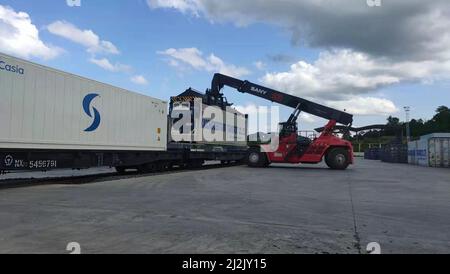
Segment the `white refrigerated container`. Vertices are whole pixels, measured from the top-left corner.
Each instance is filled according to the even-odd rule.
[[[202,103],[200,98],[196,104],[193,100],[182,101],[187,98],[177,97],[173,97],[181,101],[173,102],[172,114],[170,114],[169,133],[169,140],[175,142],[194,142],[198,144],[205,144],[243,147],[247,147],[247,132],[248,120],[247,116],[234,109],[229,107],[224,110],[217,106],[210,106]],[[189,116],[189,125],[192,131],[182,133],[178,130],[174,128],[174,120],[185,115]],[[207,134],[214,132],[215,138],[209,137],[213,140],[208,139]],[[194,104],[199,108],[192,113]],[[220,113],[219,118],[215,115]],[[210,117],[215,116],[214,120]]]
[[[450,136],[446,137],[438,137],[430,138],[429,143],[429,156],[430,166],[433,167],[450,167]]]
[[[81,77],[36,64],[0,53],[0,149],[92,150],[125,151],[162,151],[167,149],[167,102]]]
[[[419,140],[408,143],[409,157],[409,163],[415,165],[435,167],[450,167],[450,133],[436,133],[423,136]]]
[[[428,143],[428,138],[426,138],[422,137],[420,140],[409,142],[408,147],[408,161],[410,164],[424,166],[429,166],[429,162]]]

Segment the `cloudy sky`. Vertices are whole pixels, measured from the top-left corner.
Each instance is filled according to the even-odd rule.
[[[382,0],[380,7],[370,7],[365,0],[164,0],[81,0],[81,7],[69,7],[65,0],[14,0],[8,1],[0,0],[0,51],[9,54],[163,99],[180,93],[189,87],[204,91],[210,83],[213,73],[220,72],[252,81],[353,113],[356,126],[384,122],[388,114],[404,117],[403,106],[411,106],[414,118],[431,118],[437,106],[450,103],[450,1],[444,0]],[[257,105],[271,105],[264,101],[228,90],[227,97],[242,109],[252,113]],[[324,121],[307,115],[302,115],[302,128],[309,129],[323,125]],[[291,110],[282,108],[282,120]]]

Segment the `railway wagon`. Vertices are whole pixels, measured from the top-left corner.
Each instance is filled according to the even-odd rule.
[[[76,169],[105,166],[115,167],[120,173],[129,168],[136,168],[142,171],[162,170],[173,165],[188,165],[199,166],[206,160],[237,161],[245,157],[245,148],[219,147],[215,144],[186,144],[170,142],[168,136],[168,103],[164,101],[37,64],[0,53],[0,171],[23,170],[46,170],[62,168],[72,168]]]

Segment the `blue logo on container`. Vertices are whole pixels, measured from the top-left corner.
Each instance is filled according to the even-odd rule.
[[[85,96],[83,100],[83,108],[85,113],[90,117],[94,119],[91,125],[91,126],[84,130],[86,132],[91,132],[96,130],[99,126],[101,121],[101,117],[99,111],[94,107],[92,107],[93,111],[93,113],[91,113],[91,105],[93,100],[97,97],[99,97],[99,94],[95,94],[93,93]]]

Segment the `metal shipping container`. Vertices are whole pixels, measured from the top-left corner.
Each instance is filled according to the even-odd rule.
[[[0,149],[50,149],[69,150],[148,151],[153,150],[162,151],[167,149],[167,103],[163,101],[74,75],[39,65],[0,53]]]
[[[450,138],[431,138],[429,141],[429,158],[430,166],[433,167],[450,167],[449,163],[450,153],[449,147],[450,139]]]
[[[373,147],[375,148],[370,148],[366,150],[365,150],[364,154],[364,158],[367,160],[380,160],[381,158],[381,152],[382,150],[378,147]]]
[[[420,140],[409,142],[408,147],[408,163],[411,164],[423,166],[429,166],[428,147],[428,138],[423,138],[423,136]]]
[[[436,167],[450,167],[450,133],[437,133],[423,136],[417,141],[409,142],[408,147],[409,163],[416,165]]]
[[[380,158],[383,162],[394,163],[402,163],[407,164],[408,162],[408,147],[407,145],[399,144],[388,144],[383,147],[380,151]]]
[[[207,144],[228,146],[247,147],[247,130],[248,116],[245,115],[230,107],[223,109],[217,106],[210,106],[203,103],[203,94],[197,92],[191,89],[189,89],[178,96],[172,97],[170,110],[169,133],[169,140],[173,141],[176,137],[180,138],[181,135],[188,137],[188,142],[194,142],[200,144]],[[179,129],[175,129],[174,125],[184,116],[188,117],[189,132],[182,132],[183,128]],[[206,140],[205,135],[206,132],[214,132],[219,140]],[[206,108],[215,113],[220,113],[221,118],[215,117],[214,121],[210,118],[216,114],[207,114]]]

